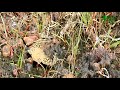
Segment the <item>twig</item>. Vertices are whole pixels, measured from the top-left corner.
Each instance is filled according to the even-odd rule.
[[[120,23],[120,20],[116,21],[113,25],[110,26],[113,27],[118,23]]]
[[[106,68],[101,68],[101,70],[97,72],[99,73],[99,74],[107,78],[109,78],[109,74]],[[105,70],[107,74],[108,75],[103,74],[102,71]]]

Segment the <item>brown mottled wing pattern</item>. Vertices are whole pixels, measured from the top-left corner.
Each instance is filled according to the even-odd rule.
[[[48,57],[45,53],[44,50],[44,46],[45,42],[48,42],[46,41],[42,40],[44,41],[40,40],[38,40],[34,43],[33,44],[29,49],[28,51],[31,56],[32,56],[33,60],[37,62],[39,65],[42,61],[43,64],[50,65],[51,66],[55,64],[55,62],[53,62],[53,60]]]

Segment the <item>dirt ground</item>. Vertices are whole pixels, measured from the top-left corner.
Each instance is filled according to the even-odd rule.
[[[41,18],[38,14],[30,12],[5,12],[0,14],[1,15],[0,22],[0,78],[120,78],[120,44],[116,47],[111,49],[109,48],[105,48],[101,46],[99,46],[95,49],[91,49],[91,47],[86,49],[81,53],[77,54],[76,60],[75,64],[72,55],[68,52],[69,50],[67,45],[63,42],[55,41],[53,37],[52,36],[52,41],[49,32],[53,33],[57,33],[56,32],[61,30],[61,27],[64,27],[66,22],[62,17],[62,13],[57,13],[59,12],[53,13],[48,13]],[[33,43],[35,41],[39,39],[42,34],[45,38],[47,37],[53,42],[49,45],[45,47],[45,53],[49,55],[52,59],[55,51],[57,53],[57,57],[61,59],[54,66],[50,66],[43,63],[38,64],[36,61],[32,60],[32,56],[28,51],[28,50]],[[111,35],[112,35],[116,34],[116,38],[120,38],[120,25],[116,24],[112,29],[112,31]],[[53,27],[50,21],[50,15],[52,15],[52,20],[59,23],[52,24],[57,26]],[[114,13],[117,18],[117,20],[116,21],[120,19],[120,17],[119,13]],[[49,31],[48,33],[44,30],[49,27]],[[47,26],[39,26],[43,24]],[[62,25],[60,27],[58,24]],[[57,45],[54,45],[54,41],[55,43]],[[51,27],[48,25],[51,24]],[[69,18],[69,16],[67,17],[65,18]],[[49,34],[49,36],[46,35]],[[41,30],[44,29],[43,31]]]

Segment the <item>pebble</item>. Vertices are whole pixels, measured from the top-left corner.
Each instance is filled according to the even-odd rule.
[[[31,71],[32,65],[33,64],[27,63],[26,66],[27,71]]]
[[[11,50],[10,45],[5,45],[4,47],[3,45],[2,51],[2,55],[5,57],[9,57],[11,52],[9,51]]]
[[[94,63],[93,66],[94,70],[98,71],[99,69],[100,71],[100,64],[98,63]]]
[[[34,41],[38,39],[38,37],[36,36],[27,36],[29,37],[24,37],[24,40],[27,46],[28,46],[32,44],[33,44]]]
[[[15,69],[13,71],[13,76],[17,77],[18,75],[18,71],[19,70]]]

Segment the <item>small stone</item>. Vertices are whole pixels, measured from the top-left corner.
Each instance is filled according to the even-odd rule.
[[[114,70],[115,69],[115,65],[113,64],[111,64],[111,66]]]
[[[29,37],[24,37],[24,40],[27,46],[32,45],[30,44],[34,44],[32,43],[38,39],[38,37],[36,36],[27,36]]]
[[[98,70],[96,71],[100,70],[100,64],[98,63],[94,63],[93,66],[94,70]]]
[[[52,41],[54,42],[52,43],[58,44],[62,43],[61,42],[55,38],[54,37]]]
[[[23,40],[22,39],[18,39],[17,46],[21,47],[24,46]]]
[[[32,65],[33,64],[27,63],[26,66],[27,71],[31,71]]]
[[[10,45],[5,45],[4,47],[3,45],[2,51],[2,55],[5,57],[9,57],[11,53],[10,51],[11,49]]]
[[[31,57],[25,60],[27,63],[33,64],[31,63],[33,63],[33,59]]]
[[[18,75],[18,71],[19,70],[15,69],[13,71],[13,76],[17,77]]]

